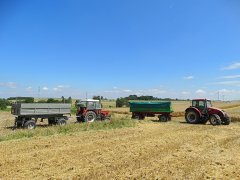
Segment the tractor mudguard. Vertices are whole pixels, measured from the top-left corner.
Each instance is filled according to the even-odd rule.
[[[201,113],[197,108],[193,107],[190,107],[186,109],[185,112],[186,114],[186,112],[194,110],[197,114],[198,112],[199,117],[203,116],[202,115]]]

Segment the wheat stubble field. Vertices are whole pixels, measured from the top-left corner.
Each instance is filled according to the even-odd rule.
[[[149,118],[143,121],[137,122],[134,127],[109,130],[102,130],[82,131],[65,134],[57,134],[49,136],[40,136],[15,140],[0,141],[0,179],[59,179],[161,179],[240,179],[240,122],[237,121],[240,114],[240,107],[232,104],[222,104],[218,106],[226,107],[226,111],[235,118],[233,123],[228,126],[222,126],[214,127],[210,125],[192,125],[186,124],[183,117],[174,117],[172,121],[167,123],[158,123],[155,118]],[[6,112],[0,112],[0,116],[2,123],[0,136],[7,133],[11,134],[14,130],[3,128],[10,123],[14,118]]]

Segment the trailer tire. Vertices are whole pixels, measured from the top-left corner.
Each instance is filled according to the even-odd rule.
[[[144,120],[145,119],[145,115],[141,114],[139,117],[139,120]]]
[[[56,124],[55,119],[56,118],[48,118],[48,125],[50,125],[51,126]]]
[[[63,118],[62,118],[58,120],[58,125],[61,126],[65,126],[67,123],[65,119]]]
[[[31,129],[29,130],[34,129],[36,128],[36,122],[34,120],[30,120],[24,123],[24,128],[27,129]]]
[[[212,125],[214,126],[221,125],[221,119],[219,115],[215,114],[214,114],[212,115],[211,115],[209,120]]]
[[[159,121],[162,122],[167,122],[168,121],[168,117],[165,115],[160,115],[159,117]]]
[[[85,118],[85,122],[94,122],[95,121],[97,117],[96,113],[92,111],[88,111],[86,114]]]

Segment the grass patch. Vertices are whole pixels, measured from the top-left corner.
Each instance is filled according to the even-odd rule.
[[[76,114],[77,112],[77,108],[75,106],[71,108],[71,114]]]
[[[14,131],[10,134],[4,135],[0,137],[0,142],[3,141],[14,140],[26,138],[39,137],[49,136],[61,134],[66,135],[72,133],[74,133],[88,131],[108,130],[115,129],[131,127],[135,127],[136,121],[132,120],[127,116],[121,118],[113,117],[111,121],[98,121],[91,123],[70,124],[69,124],[65,126],[56,126],[48,127],[44,128],[38,127],[34,130],[30,130],[18,129]]]
[[[7,112],[11,112],[11,107],[7,107],[6,109],[1,109],[0,111]]]

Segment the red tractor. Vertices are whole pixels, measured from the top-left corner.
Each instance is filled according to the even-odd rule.
[[[206,99],[196,99],[192,100],[192,106],[191,106],[185,110],[185,118],[188,123],[193,124],[206,124],[208,120],[211,124],[215,126],[218,125],[229,125],[231,121],[227,113],[220,109],[212,107],[211,101]]]
[[[79,101],[81,102],[77,104],[77,112],[76,114],[78,123],[79,122],[92,122],[96,120],[100,120],[100,121],[108,119],[110,119],[111,115],[110,117],[109,111],[103,111],[101,107],[101,102],[100,104],[99,100],[93,100],[89,99],[91,100]]]

